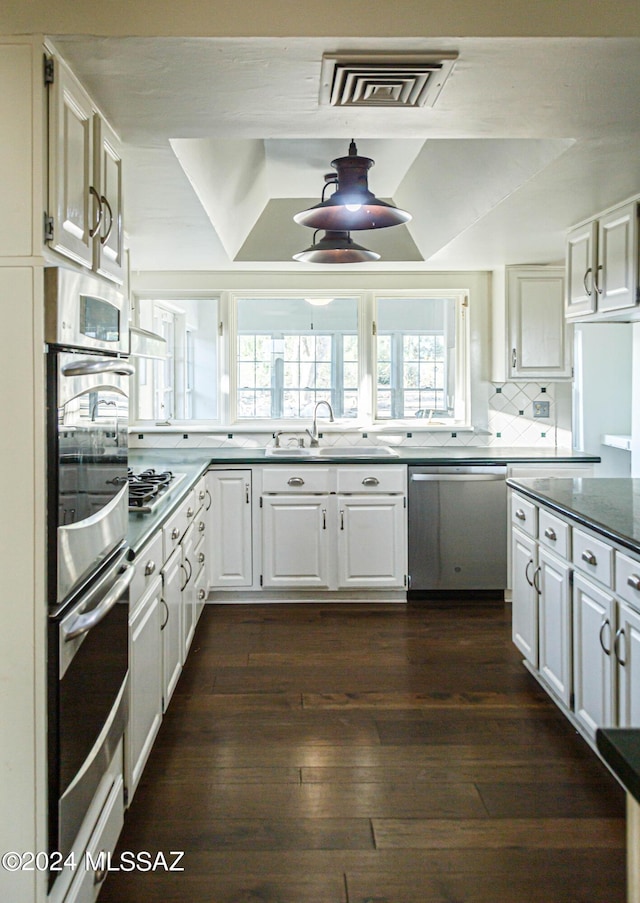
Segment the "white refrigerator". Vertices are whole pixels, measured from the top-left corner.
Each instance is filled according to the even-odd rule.
[[[631,457],[633,361],[633,327],[627,323],[581,323],[574,326],[574,373],[572,407],[574,448],[599,455],[603,462],[594,468],[594,475],[600,477],[628,477],[631,473]]]

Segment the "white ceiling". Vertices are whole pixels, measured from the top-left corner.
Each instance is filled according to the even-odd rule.
[[[355,240],[383,253],[380,263],[356,265],[358,269],[485,269],[505,263],[549,263],[563,258],[565,231],[575,223],[640,191],[640,38],[441,38],[435,39],[243,38],[149,38],[69,36],[53,40],[124,141],[126,170],[125,222],[133,269],[301,268],[290,256],[310,244],[313,232],[292,222],[293,213],[318,202],[331,159],[346,154],[350,138],[356,139],[359,153],[376,161],[368,176],[373,192],[411,211],[414,219],[406,226],[355,235]],[[322,55],[344,51],[458,51],[458,61],[433,108],[339,108],[319,103]]]

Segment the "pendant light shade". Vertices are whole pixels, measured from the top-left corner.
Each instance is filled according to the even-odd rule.
[[[293,259],[308,263],[333,264],[356,263],[379,260],[380,255],[353,242],[348,232],[343,230],[328,230],[322,238],[316,242],[314,237],[314,243],[308,248],[297,254],[293,255]]]
[[[335,231],[365,230],[383,228],[408,222],[412,217],[409,213],[379,199],[369,190],[367,172],[375,164],[371,158],[358,156],[355,142],[351,141],[348,156],[337,158],[331,164],[338,172],[332,184],[337,184],[337,190],[326,200],[294,216],[294,222],[311,228]]]

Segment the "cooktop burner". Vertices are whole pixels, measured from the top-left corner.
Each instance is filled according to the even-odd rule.
[[[171,471],[157,471],[153,468],[149,468],[143,471],[136,473],[129,468],[128,472],[129,490],[129,511],[140,513],[149,513],[157,506],[169,489],[174,487],[186,474],[176,474]]]

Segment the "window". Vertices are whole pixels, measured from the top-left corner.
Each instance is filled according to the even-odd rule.
[[[459,327],[460,298],[445,296],[423,296],[419,297],[381,297],[377,298],[376,324],[376,419],[435,418],[440,420],[453,418],[463,408],[464,394],[460,379],[464,362],[464,342]]]
[[[326,306],[317,306],[302,298],[237,298],[237,415],[239,419],[303,419],[312,417],[315,404],[322,399],[330,402],[337,418],[356,418],[358,411],[358,319],[356,298],[334,298]]]

